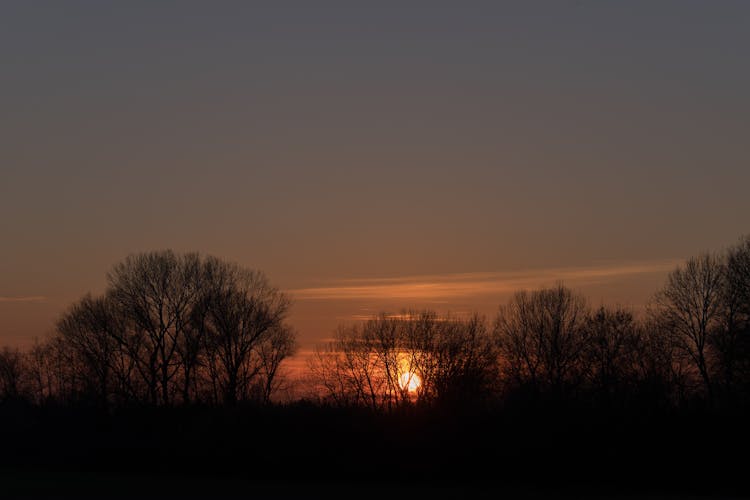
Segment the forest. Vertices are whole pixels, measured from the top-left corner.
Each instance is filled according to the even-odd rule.
[[[329,342],[319,346],[302,373],[291,373],[284,364],[297,350],[297,334],[286,320],[293,302],[261,273],[209,256],[164,251],[132,255],[109,270],[105,294],[84,296],[60,315],[54,334],[24,351],[5,346],[0,353],[0,439],[3,443],[1,470],[83,470],[114,474],[163,474],[322,481],[366,481],[382,484],[405,482],[503,484],[505,489],[559,488],[564,485],[685,492],[745,491],[743,461],[734,455],[747,449],[750,400],[750,236],[724,251],[691,258],[672,271],[644,310],[609,305],[592,308],[585,297],[563,285],[518,292],[490,318],[405,309],[399,314],[383,313],[363,322],[341,325]],[[277,397],[281,388],[290,384],[303,388],[294,399]]]

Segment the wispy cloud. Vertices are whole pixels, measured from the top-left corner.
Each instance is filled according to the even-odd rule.
[[[679,260],[656,261],[600,265],[587,267],[538,269],[506,272],[488,272],[445,274],[362,280],[341,280],[326,286],[303,288],[290,291],[297,300],[389,299],[444,300],[452,298],[502,294],[546,285],[561,281],[572,286],[581,286],[605,283],[630,276],[647,274],[668,272],[678,264]]]
[[[48,299],[44,296],[0,296],[0,303],[23,302],[42,302]]]

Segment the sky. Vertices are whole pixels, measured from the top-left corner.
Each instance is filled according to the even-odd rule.
[[[295,300],[289,321],[298,329],[304,350],[330,336],[337,324],[408,307],[429,307],[461,314],[476,311],[489,315],[517,289],[545,286],[562,280],[597,303],[643,306],[679,260],[704,251],[721,250],[748,232],[750,169],[750,2],[296,2],[6,1],[0,9],[0,344],[25,346],[50,333],[59,314],[83,293],[104,291],[108,269],[131,253],[169,248],[211,254],[263,271]]]

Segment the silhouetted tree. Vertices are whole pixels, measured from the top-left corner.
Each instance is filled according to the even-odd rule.
[[[110,285],[102,297],[86,296],[67,310],[58,321],[56,335],[34,346],[27,355],[30,386],[37,401],[57,400],[62,401],[95,397],[103,406],[112,402],[147,402],[158,405],[170,405],[176,402],[188,403],[199,399],[232,404],[240,399],[253,398],[259,402],[269,402],[273,391],[279,386],[279,366],[295,349],[295,332],[282,322],[289,307],[289,298],[270,285],[264,275],[215,258],[166,251],[133,255],[114,267],[108,277]]]
[[[124,327],[120,314],[112,300],[107,297],[93,298],[90,294],[86,296],[68,310],[57,323],[57,330],[61,336],[61,341],[67,346],[70,354],[81,364],[83,381],[98,397],[100,404],[106,406],[110,395],[114,389],[115,378],[114,373],[120,366],[116,362],[120,347],[118,340],[124,336]]]
[[[499,311],[492,330],[481,316],[463,318],[426,311],[405,311],[398,315],[381,314],[365,322],[341,326],[330,343],[320,348],[310,364],[310,375],[325,398],[339,405],[390,411],[417,403],[416,409],[437,405],[466,407],[494,396],[529,394],[556,401],[596,402],[622,407],[635,403],[646,407],[703,403],[703,392],[711,403],[741,403],[750,396],[750,237],[720,256],[706,255],[691,259],[671,273],[644,320],[636,320],[633,311],[605,306],[590,312],[583,297],[562,286],[517,293]],[[27,395],[34,402],[168,405],[197,402],[232,405],[242,401],[269,403],[283,381],[283,362],[296,351],[295,333],[285,322],[290,299],[271,284],[263,274],[211,257],[167,251],[132,255],[108,273],[109,287],[101,297],[85,296],[60,316],[54,336],[37,343],[27,352],[0,350],[0,400]]]
[[[17,349],[12,349],[6,346],[0,352],[0,401],[16,399],[20,398],[23,394],[24,390],[23,388],[24,366],[23,354]]]
[[[685,401],[689,394],[689,368],[692,364],[681,347],[669,324],[657,314],[649,314],[644,322],[637,327],[637,340],[635,344],[636,380],[638,395],[644,405],[672,405]]]
[[[620,308],[607,308],[602,306],[586,318],[585,327],[587,331],[584,357],[585,369],[591,385],[595,392],[608,403],[611,403],[628,384],[635,381],[635,375],[637,359],[638,328],[631,312]]]
[[[36,340],[26,357],[29,382],[29,389],[33,400],[40,404],[56,402],[69,402],[78,400],[85,391],[84,389],[86,382],[83,368],[75,355],[60,337],[56,336],[41,341]]]
[[[194,305],[200,293],[200,260],[197,254],[178,255],[171,251],[162,251],[128,256],[125,261],[115,266],[108,276],[111,298],[129,319],[129,331],[117,338],[136,362],[137,368],[145,383],[152,403],[170,404],[177,389],[173,382],[180,369],[179,349],[189,327]]]
[[[442,403],[475,402],[487,396],[495,381],[497,358],[494,342],[484,320],[477,315],[467,319],[439,316],[433,311],[409,311],[396,316],[381,314],[363,323],[340,327],[333,341],[318,351],[310,369],[328,396],[338,404],[366,406],[373,409],[393,409],[402,404],[438,402]],[[420,384],[411,385],[418,379]]]
[[[284,319],[290,304],[286,295],[270,285],[266,277],[261,272],[245,270],[235,265],[212,259],[208,263],[212,268],[211,274],[213,281],[205,283],[207,308],[200,327],[205,333],[206,360],[211,375],[220,392],[225,403],[234,404],[241,399],[248,399],[252,388],[262,375],[271,376],[271,380],[267,382],[269,388],[273,386],[273,377],[279,367],[272,364],[279,363],[292,352],[285,336],[291,332],[282,330]],[[275,354],[280,359],[273,359],[268,351],[274,344],[263,344],[275,335],[280,335],[276,347],[283,349]]]
[[[721,379],[723,391],[730,399],[736,399],[741,386],[750,382],[750,313],[750,237],[746,237],[727,251],[723,295],[723,325],[711,339],[711,345],[715,352],[717,366],[716,375]]]
[[[449,316],[439,318],[433,313],[427,312],[413,315],[414,319],[404,324],[408,332],[407,337],[415,358],[413,363],[423,382],[422,397],[432,399],[442,404],[466,403],[479,402],[488,397],[495,388],[498,374],[498,356],[497,345],[484,318],[474,315],[467,319],[453,318]]]
[[[709,399],[711,399],[712,387],[710,346],[713,338],[723,329],[725,268],[720,259],[713,255],[705,254],[696,258],[690,258],[685,265],[677,268],[668,276],[666,286],[656,294],[657,310],[661,320],[674,334],[678,345],[689,357],[700,376]]]
[[[392,316],[382,313],[378,316],[365,322],[362,327],[359,337],[365,355],[371,356],[374,363],[375,376],[380,378],[382,387],[379,395],[382,399],[382,403],[389,409],[393,409],[396,405],[410,401],[412,397],[408,386],[401,377],[423,376],[416,373],[418,369],[417,362],[421,353],[409,343],[406,327],[420,315],[408,312],[398,315]],[[416,389],[420,395],[424,390],[424,383]],[[432,315],[428,312],[426,316]]]
[[[298,345],[296,339],[296,332],[288,325],[281,324],[270,329],[269,333],[257,347],[257,351],[261,367],[258,386],[260,387],[262,401],[266,403],[270,403],[272,394],[278,391],[283,381],[280,375],[280,368],[284,360],[296,353]]]
[[[560,285],[554,288],[541,289],[530,293],[525,291],[517,293],[506,306],[501,307],[496,320],[495,329],[499,347],[503,372],[508,383],[521,388],[528,387],[534,392],[551,390],[559,396],[565,391],[578,385],[584,373],[583,356],[589,341],[589,331],[586,327],[586,303],[583,297],[574,293],[566,287]]]
[[[315,357],[311,361],[310,370],[327,397],[338,406],[363,406],[378,410],[385,404],[390,396],[387,377],[384,368],[379,361],[371,341],[364,338],[365,325],[353,325],[349,326],[340,326],[329,343],[316,351]],[[371,327],[377,323],[370,323]]]

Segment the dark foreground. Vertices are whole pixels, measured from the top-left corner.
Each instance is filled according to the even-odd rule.
[[[0,498],[375,498],[379,499],[450,498],[745,498],[750,490],[748,483],[749,420],[744,412],[666,411],[647,413],[550,409],[449,411],[409,409],[389,415],[331,409],[300,404],[286,407],[219,409],[215,408],[133,409],[108,412],[79,408],[44,408],[6,404],[0,407]]]

